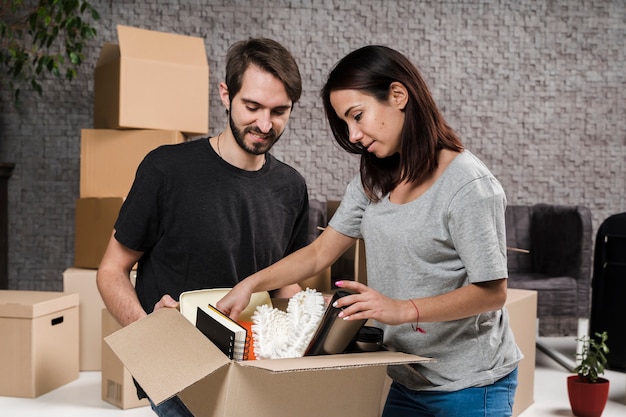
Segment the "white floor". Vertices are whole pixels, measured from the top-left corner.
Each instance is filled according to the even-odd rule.
[[[100,399],[100,372],[81,372],[79,379],[35,399],[0,397],[0,417],[37,417],[41,416],[52,417],[152,417],[156,416],[149,407],[121,410]],[[567,396],[566,379],[569,372],[538,350],[537,354],[534,395],[535,403],[521,414],[520,417],[572,416]],[[626,417],[626,374],[620,372],[608,371],[604,375],[611,380],[610,398],[602,417]],[[576,345],[574,338],[542,338],[546,343],[571,359]]]

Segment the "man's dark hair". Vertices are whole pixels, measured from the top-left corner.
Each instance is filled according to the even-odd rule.
[[[243,75],[250,65],[254,65],[278,78],[284,86],[289,97],[294,105],[299,100],[302,90],[302,79],[296,61],[289,51],[276,41],[265,38],[252,38],[245,41],[237,42],[230,47],[227,54],[226,75],[225,82],[229,91],[230,100],[241,90]]]

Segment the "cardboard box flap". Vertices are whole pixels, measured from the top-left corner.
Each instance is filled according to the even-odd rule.
[[[144,318],[106,337],[105,341],[120,359],[132,375],[155,403],[160,403],[231,362],[226,356],[176,310],[164,308],[156,311]]]
[[[273,372],[284,372],[316,370],[341,367],[342,368],[414,363],[419,362],[430,362],[434,360],[432,359],[406,353],[385,351],[370,352],[334,355],[309,356],[305,358],[281,359],[246,361],[238,362],[238,365],[258,368]]]
[[[150,61],[167,62],[174,64],[196,66],[206,68],[208,64],[204,42],[202,38],[169,33],[166,33],[119,25],[117,27],[120,52],[123,57],[128,58],[132,58]]]
[[[69,293],[45,291],[15,291],[8,290],[4,291],[0,291],[0,317],[27,318],[35,318],[77,306],[79,303],[79,296],[75,293]]]
[[[111,43],[104,43],[97,62],[96,66],[101,66],[109,63],[118,59],[120,55],[119,45]]]

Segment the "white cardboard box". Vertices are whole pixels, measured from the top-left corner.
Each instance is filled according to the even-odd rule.
[[[105,306],[97,287],[96,279],[97,269],[73,268],[68,268],[63,273],[63,283],[65,292],[73,292],[79,294],[79,343],[80,371],[97,371],[101,370],[102,347],[102,310]],[[131,284],[135,284],[136,271],[131,271]]]
[[[59,292],[33,291],[13,291],[1,290],[0,295],[0,396],[8,396],[34,398],[79,378],[79,345],[78,341],[79,321],[78,309],[79,295]]]
[[[105,307],[103,301],[97,288],[96,279],[97,270],[93,269],[73,268],[68,268],[63,273],[63,283],[65,292],[77,293],[79,296],[79,357],[80,371],[99,371],[101,367],[101,345],[102,341],[101,328],[101,310]]]
[[[208,130],[209,104],[209,70],[204,39],[195,37],[118,25],[118,44],[104,43],[94,71],[94,127],[98,129],[119,129],[124,128],[178,130],[193,136],[206,134]]]
[[[231,361],[181,314],[173,309],[161,309],[109,336],[104,339],[156,404],[178,394],[196,417],[225,417],[253,415],[257,417],[312,417],[336,415],[340,412],[341,417],[377,417],[386,373],[386,365],[424,361],[429,359],[413,355],[393,352],[379,352],[318,356],[291,359]]]

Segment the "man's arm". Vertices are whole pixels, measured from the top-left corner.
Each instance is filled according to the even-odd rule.
[[[121,325],[125,326],[147,315],[139,301],[135,290],[130,280],[130,272],[143,253],[129,249],[116,240],[113,232],[97,272],[97,285],[102,298],[108,310]]]

